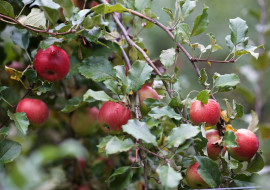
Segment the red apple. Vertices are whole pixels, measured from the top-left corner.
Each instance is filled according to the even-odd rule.
[[[240,129],[235,132],[236,138],[236,142],[238,143],[238,147],[233,148],[231,147],[226,147],[231,157],[235,158],[236,160],[243,161],[250,161],[251,159],[256,153],[259,147],[259,143],[260,144],[255,134],[251,131],[247,129]]]
[[[85,108],[81,110],[76,110],[71,117],[71,126],[76,133],[80,135],[88,135],[93,134],[97,130],[96,126],[98,123],[98,117],[99,111],[97,107],[94,107],[90,108]]]
[[[192,103],[190,109],[190,117],[194,124],[199,124],[205,121],[206,125],[216,125],[218,122],[220,118],[220,112],[221,112],[219,103],[212,99],[209,99],[207,104],[203,104],[201,101],[197,100]]]
[[[86,159],[82,157],[83,158],[78,158],[77,161],[78,166],[83,170],[85,169],[86,165]]]
[[[84,0],[72,0],[73,3],[75,7],[78,7],[81,11],[83,8],[84,4]]]
[[[47,106],[42,100],[36,99],[25,98],[18,103],[16,110],[16,112],[25,112],[27,117],[30,122],[30,123],[37,124],[42,124],[47,120],[49,115],[49,111]]]
[[[154,89],[149,86],[145,85],[143,85],[141,89],[138,92],[140,100],[141,110],[142,114],[145,115],[150,111],[150,107],[149,109],[143,102],[145,99],[150,98],[154,99],[159,100],[159,98],[158,94]]]
[[[70,62],[69,58],[67,54],[63,49],[53,45],[52,45],[44,51],[41,49],[38,51],[34,59],[34,67],[37,72],[37,73],[42,79],[47,80],[52,82],[61,80],[63,78],[68,74],[70,67]]]
[[[219,156],[221,152],[222,148],[218,145],[219,141],[221,141],[218,131],[214,129],[212,129],[207,131],[206,132],[206,138],[208,139],[207,148],[208,157],[214,160],[218,160],[217,159]]]
[[[131,111],[125,107],[124,103],[121,102],[117,103],[109,101],[104,104],[103,105],[100,110],[99,113],[98,119],[101,127],[104,131],[109,132],[114,132],[121,131],[122,129],[122,125],[125,125],[131,117]]]
[[[196,163],[195,163],[188,168],[186,174],[188,185],[193,189],[198,189],[209,188],[209,186],[202,178],[199,174],[197,169],[199,165],[197,161]]]

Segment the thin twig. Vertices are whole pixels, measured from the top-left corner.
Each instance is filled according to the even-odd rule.
[[[169,165],[170,160],[165,157],[166,156],[161,156],[158,154],[147,149],[143,147],[141,147],[139,148],[154,156],[165,161],[167,165],[168,163]]]

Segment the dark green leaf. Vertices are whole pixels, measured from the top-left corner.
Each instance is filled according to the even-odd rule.
[[[16,142],[9,140],[5,140],[7,139],[0,141],[0,148],[1,146],[0,153],[0,164],[5,164],[11,162],[20,155],[22,148],[20,144]]]
[[[199,165],[198,170],[199,175],[203,178],[203,179],[211,188],[215,188],[219,186],[221,182],[221,173],[217,163],[212,160],[209,158],[208,157],[196,156],[195,158],[197,161]]]
[[[116,169],[112,175],[105,181],[110,187],[110,189],[115,190],[123,190],[129,186],[132,180],[133,172],[130,168],[131,167],[122,167],[117,169]]]
[[[19,46],[24,49],[27,49],[29,45],[31,34],[30,32],[25,29],[17,29],[17,28],[13,30],[11,36],[12,41]]]
[[[9,118],[15,122],[15,125],[18,130],[23,134],[26,135],[28,128],[29,124],[29,120],[27,118],[26,114],[23,112],[15,113],[11,113],[8,109],[7,115],[8,113]]]
[[[101,35],[101,29],[98,27],[94,27],[91,29],[86,29],[83,31],[83,35],[88,41],[96,43]]]
[[[129,120],[127,124],[122,126],[123,131],[131,135],[135,138],[137,139],[141,139],[147,143],[150,143],[156,146],[157,145],[156,138],[150,131],[148,127],[147,127],[145,122],[141,122],[136,119],[131,119],[133,120]]]
[[[208,102],[210,90],[204,90],[200,92],[197,96],[197,100],[201,101],[203,104],[207,104]]]
[[[182,178],[182,177],[181,173],[175,171],[172,167],[168,166],[159,166],[156,171],[157,171],[160,180],[163,187],[168,188],[174,188],[178,186],[180,181]]]
[[[37,79],[37,73],[33,68],[29,67],[24,73],[24,75],[29,82],[31,83],[36,81]]]
[[[0,135],[4,135],[2,136],[7,137],[9,134],[10,127],[4,127],[0,128]]]
[[[234,108],[233,114],[235,119],[241,118],[243,116],[244,112],[244,107],[242,105],[238,104],[237,105],[234,101],[233,104],[233,110]]]
[[[45,93],[52,90],[53,86],[53,83],[51,83],[46,81],[41,83],[43,84],[39,86],[34,90],[38,91],[38,93]]]
[[[83,101],[89,102],[90,103],[96,100],[108,102],[106,101],[109,101],[117,102],[117,100],[115,100],[109,96],[103,91],[94,91],[90,89],[84,94],[83,99]]]
[[[75,110],[81,106],[83,104],[82,99],[83,98],[75,97],[70,99],[65,103],[65,107],[60,111],[67,113],[69,113]]]
[[[168,116],[169,118],[173,118],[177,120],[180,120],[182,117],[173,110],[173,108],[166,106],[165,106],[161,108],[160,107],[156,107],[152,108],[153,109],[149,112],[149,116],[154,117],[156,119],[160,118],[164,116]]]
[[[143,101],[143,102],[146,106],[150,108],[157,107],[162,107],[166,105],[162,102],[162,101],[150,98],[148,98]]]
[[[137,61],[133,63],[131,68],[129,70],[127,78],[128,82],[128,91],[132,90],[134,92],[138,91],[145,82],[145,81],[149,79],[153,70],[145,61]]]
[[[118,81],[109,79],[105,81],[104,82],[104,83],[108,89],[109,89],[115,94],[120,94],[121,93],[119,88],[118,87]]]
[[[173,129],[167,138],[166,144],[167,143],[169,147],[177,147],[182,144],[187,140],[191,138],[196,136],[200,131],[199,127],[197,126],[193,126],[190,124],[181,124],[180,127],[173,128]]]
[[[234,19],[230,19],[230,23],[229,27],[231,31],[231,41],[232,41],[234,45],[236,45],[240,43],[246,42],[249,39],[246,37],[248,30],[248,26],[246,25],[246,21],[242,20],[242,19],[238,17]]]
[[[208,11],[207,13],[208,7],[205,7],[203,10],[202,14],[196,17],[195,21],[194,22],[192,31],[191,36],[195,36],[203,32],[207,29],[209,21],[208,18]]]
[[[207,83],[208,78],[205,68],[204,68],[200,70],[200,74],[201,76],[199,78],[200,84],[204,86],[209,86],[209,83]]]
[[[4,15],[8,16],[12,18],[15,18],[14,11],[12,6],[9,2],[5,1],[3,1],[1,0],[0,3],[0,13]]]
[[[264,168],[265,164],[263,159],[260,153],[256,153],[256,154],[248,164],[246,171],[250,172],[251,173],[258,172]]]
[[[234,132],[232,131],[226,131],[224,132],[224,136],[223,140],[226,147],[227,148],[234,147],[238,147],[238,145],[236,141],[236,137]]]
[[[235,89],[237,84],[241,82],[240,81],[239,77],[235,74],[227,74],[223,75],[217,75],[217,77],[215,83],[215,87],[219,88],[218,89],[218,91],[222,92],[229,91]]]
[[[169,48],[171,49],[163,50],[162,51],[160,56],[160,60],[162,64],[163,64],[165,68],[169,68],[170,67],[174,64],[175,58],[176,53],[174,48]]]
[[[72,0],[52,0],[61,6],[62,9],[63,7],[63,12],[66,17],[69,18],[72,16],[74,6],[73,5]]]
[[[79,72],[84,76],[89,79],[91,79],[95,81],[96,82],[100,82],[109,79],[114,79],[116,78],[114,70],[112,65],[108,60],[103,57],[99,56],[92,56],[84,60],[83,61],[83,65],[79,67]]]
[[[118,137],[115,136],[109,140],[106,145],[105,152],[106,150],[106,154],[113,154],[123,152],[125,152],[131,149],[131,148],[135,146],[135,145],[131,139],[120,140]]]

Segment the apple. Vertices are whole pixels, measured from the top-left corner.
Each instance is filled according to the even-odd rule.
[[[149,86],[145,85],[143,85],[141,89],[138,92],[140,100],[141,110],[142,114],[148,114],[146,113],[150,111],[150,107],[149,109],[143,102],[145,99],[150,98],[154,99],[159,100],[159,98],[158,94],[154,89]]]
[[[218,160],[216,159],[218,158],[220,154],[222,149],[218,144],[221,140],[219,134],[219,132],[218,131],[214,129],[211,129],[206,131],[206,138],[208,139],[207,148],[208,157],[214,160]],[[225,151],[225,148],[222,150]]]
[[[193,189],[198,189],[209,188],[209,186],[202,178],[198,172],[198,170],[197,170],[199,165],[197,161],[196,163],[195,163],[188,168],[186,174],[188,185]]]
[[[190,109],[190,117],[193,123],[195,124],[199,124],[205,121],[206,125],[216,125],[218,122],[220,118],[220,112],[221,112],[219,103],[212,99],[209,99],[207,104],[203,104],[201,101],[197,100],[192,103]]]
[[[71,126],[75,132],[76,133],[80,135],[88,135],[93,134],[97,130],[96,126],[98,123],[98,117],[99,111],[97,107],[93,107],[91,108],[84,108],[81,110],[76,110],[71,117]]]
[[[9,67],[18,71],[23,71],[25,67],[24,64],[20,63],[22,62],[13,61],[10,65],[6,65]]]
[[[232,157],[237,160],[242,161],[250,161],[251,159],[256,153],[259,147],[259,143],[260,144],[255,134],[251,131],[247,129],[238,129],[235,133],[236,139],[237,144],[238,142],[238,147],[226,147],[231,157]]]
[[[38,51],[34,59],[34,67],[39,77],[45,80],[53,82],[58,81],[62,79],[68,74],[70,67],[70,62],[69,58],[67,54],[63,49],[53,45],[52,45],[44,51],[41,49]]]
[[[72,0],[73,3],[75,7],[78,7],[81,11],[83,8],[84,4],[84,0]]]
[[[78,158],[77,161],[78,166],[83,170],[86,168],[86,159],[82,157],[80,158]]]
[[[42,100],[36,99],[25,98],[20,101],[19,102],[16,109],[16,112],[25,112],[27,117],[30,122],[30,123],[37,124],[41,124],[45,123],[48,118],[49,114],[49,111],[47,106]]]
[[[99,112],[98,119],[101,127],[105,132],[109,132],[110,133],[115,132],[122,131],[122,125],[125,125],[131,117],[131,111],[125,107],[124,103],[122,102],[117,103],[109,101],[102,105],[102,106]]]

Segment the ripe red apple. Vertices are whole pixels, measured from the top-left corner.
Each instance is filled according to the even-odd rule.
[[[90,108],[84,108],[81,110],[76,110],[71,117],[71,126],[76,133],[80,135],[88,135],[92,134],[97,131],[96,125],[98,124],[98,117],[99,111],[97,107],[94,107]]]
[[[197,161],[196,163],[195,163],[188,168],[186,174],[188,185],[193,189],[198,189],[209,188],[209,186],[202,178],[198,172],[198,170],[197,170],[199,165]]]
[[[211,129],[206,131],[206,138],[208,139],[207,148],[208,157],[214,160],[218,160],[216,159],[218,158],[220,154],[222,149],[217,143],[219,143],[219,141],[221,141],[218,131],[214,129]]]
[[[209,99],[207,104],[203,104],[201,101],[197,100],[192,103],[190,109],[190,117],[194,124],[199,124],[205,121],[206,125],[216,125],[218,122],[220,118],[220,112],[221,112],[219,103],[212,99]]]
[[[37,124],[42,124],[47,120],[49,115],[49,111],[47,106],[42,100],[36,99],[24,98],[26,99],[22,99],[18,104],[16,110],[16,112],[25,112],[27,117],[30,122],[30,123]]]
[[[143,85],[141,89],[138,92],[140,100],[141,110],[142,114],[145,115],[150,111],[150,107],[149,109],[143,102],[145,99],[150,98],[154,99],[159,100],[159,98],[158,94],[154,89],[149,86],[145,85]]]
[[[231,157],[235,158],[236,160],[243,161],[250,161],[251,159],[256,153],[259,147],[259,143],[260,144],[255,134],[251,131],[247,129],[240,129],[235,132],[236,138],[236,142],[237,142],[239,147],[231,148],[233,147],[226,147]]]
[[[124,103],[121,102],[117,103],[109,101],[104,104],[103,105],[100,110],[99,113],[98,119],[101,127],[105,132],[114,132],[121,131],[122,129],[122,125],[125,125],[131,117],[131,111],[125,107]]]
[[[34,59],[34,67],[37,72],[37,73],[42,79],[47,80],[53,82],[58,81],[65,77],[68,73],[70,68],[70,62],[69,58],[67,54],[63,49],[53,45],[52,45],[44,51],[41,49],[38,51]]]

